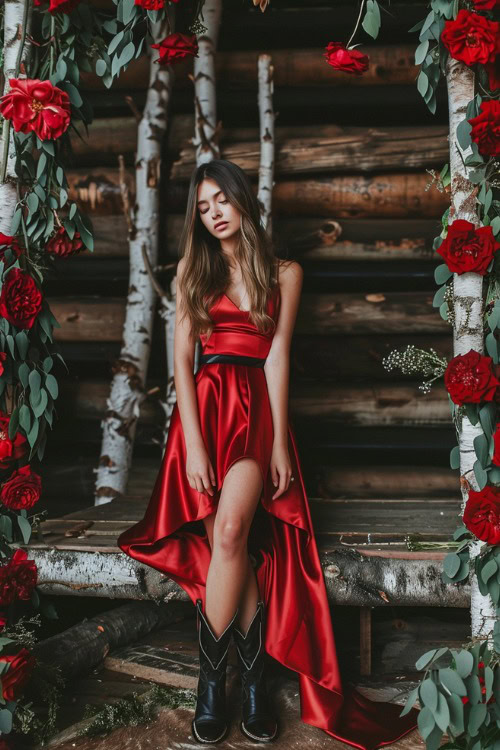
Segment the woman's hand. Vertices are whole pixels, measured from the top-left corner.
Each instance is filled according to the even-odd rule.
[[[202,493],[206,490],[211,497],[214,494],[216,482],[215,474],[208,454],[204,446],[195,446],[187,451],[186,464],[186,473],[190,486]]]
[[[287,446],[274,443],[272,453],[270,465],[271,476],[273,484],[279,487],[272,497],[273,501],[289,488],[290,478],[292,474],[292,467]]]

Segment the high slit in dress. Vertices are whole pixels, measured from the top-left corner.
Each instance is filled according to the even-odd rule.
[[[118,545],[127,555],[160,571],[181,585],[194,604],[199,597],[205,606],[205,585],[211,554],[209,542],[202,519],[215,511],[225,475],[238,458],[249,457],[256,460],[262,473],[263,489],[248,537],[248,549],[256,574],[261,597],[266,605],[265,649],[269,655],[299,675],[300,718],[353,747],[369,750],[391,744],[416,727],[418,711],[414,708],[400,719],[401,706],[370,701],[353,688],[342,685],[338,664],[326,589],[316,543],[293,430],[288,422],[288,446],[294,480],[282,495],[272,500],[275,490],[269,469],[273,443],[273,424],[265,373],[262,367],[221,362],[202,365],[194,376],[202,435],[216,475],[217,489],[213,497],[190,487],[186,474],[186,448],[177,403],[173,410],[163,459],[144,518],[120,535]],[[264,334],[251,322],[248,311],[241,310],[223,293],[209,310],[214,323],[211,335],[200,335],[203,354],[221,353],[266,358],[271,346],[273,333]],[[268,313],[277,321],[281,299],[278,283],[268,298]]]

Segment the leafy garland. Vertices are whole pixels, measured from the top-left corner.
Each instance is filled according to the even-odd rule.
[[[87,132],[93,117],[92,107],[81,91],[81,72],[95,72],[109,89],[116,77],[144,52],[145,42],[158,50],[158,64],[170,64],[197,53],[196,34],[206,30],[201,22],[204,0],[196,1],[188,34],[170,32],[160,44],[153,45],[151,24],[168,19],[168,0],[113,0],[117,12],[111,17],[84,0],[33,0],[33,35],[28,38],[32,46],[20,78],[20,62],[26,38],[29,0],[23,3],[22,34],[15,73],[0,101],[0,124],[3,128],[3,149],[0,155],[0,184],[5,183],[10,141],[14,144],[17,200],[8,236],[0,232],[0,735],[7,735],[13,730],[28,734],[35,732],[39,741],[55,728],[56,705],[49,704],[49,720],[44,726],[31,710],[30,689],[43,684],[45,694],[59,695],[60,674],[53,674],[49,691],[43,678],[53,673],[49,665],[38,664],[31,650],[35,642],[32,630],[40,625],[39,616],[28,618],[18,612],[29,603],[47,617],[57,618],[56,612],[37,591],[37,566],[18,545],[28,544],[44,513],[31,512],[41,495],[43,483],[29,462],[43,459],[48,427],[52,428],[59,385],[53,371],[56,357],[67,367],[53,339],[53,328],[60,327],[41,291],[43,282],[54,266],[55,258],[95,249],[92,222],[69,197],[69,188],[64,166],[71,149],[70,130],[81,138],[78,126],[81,122]],[[4,32],[5,4],[0,11],[0,30]]]

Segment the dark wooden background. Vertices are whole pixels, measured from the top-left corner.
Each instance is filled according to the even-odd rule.
[[[436,288],[432,272],[439,261],[431,246],[449,199],[430,184],[429,168],[439,170],[448,159],[446,88],[441,83],[436,116],[429,113],[416,88],[417,69],[412,63],[418,35],[407,30],[427,13],[425,2],[393,2],[375,42],[360,28],[356,39],[372,57],[372,71],[361,79],[335,72],[322,56],[329,40],[348,40],[357,16],[354,3],[273,1],[264,15],[247,0],[225,3],[217,59],[217,114],[222,123],[222,155],[241,163],[255,179],[258,139],[256,59],[259,52],[270,52],[274,60],[277,151],[274,199],[274,227],[281,256],[297,259],[305,270],[303,296],[293,343],[290,414],[299,445],[308,494],[316,498],[367,497],[405,498],[458,496],[458,476],[448,468],[448,454],[455,441],[444,387],[440,381],[428,396],[421,393],[418,380],[385,370],[381,359],[391,351],[411,343],[451,357],[451,329],[431,304]],[[54,430],[49,436],[43,468],[44,496],[37,508],[58,516],[92,504],[101,436],[100,422],[109,390],[112,363],[119,353],[128,281],[128,245],[118,186],[118,154],[124,155],[132,192],[136,121],[125,97],[130,96],[140,110],[145,100],[147,62],[144,58],[131,65],[110,91],[94,75],[85,75],[85,87],[95,112],[86,145],[73,136],[67,173],[72,192],[94,223],[96,252],[59,260],[44,289],[62,327],[55,332],[70,373],[59,367],[61,391]],[[193,155],[188,142],[193,130],[193,93],[188,64],[177,67],[162,169],[161,263],[175,261]],[[163,413],[153,397],[146,405],[138,427],[131,484],[147,496],[159,466]],[[147,386],[165,385],[166,372],[163,324],[157,316]],[[177,30],[184,30],[180,4]],[[334,245],[330,240],[338,228],[342,233]],[[111,0],[98,0],[103,9]]]

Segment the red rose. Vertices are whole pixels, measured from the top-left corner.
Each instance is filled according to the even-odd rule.
[[[80,233],[76,231],[75,232],[72,240],[71,240],[64,227],[59,227],[54,235],[51,236],[45,248],[47,252],[62,257],[72,255],[78,252],[84,248],[84,244],[80,237]]]
[[[474,4],[476,10],[486,10],[493,9],[495,6],[500,5],[500,0],[473,0]]]
[[[500,48],[500,23],[492,21],[481,15],[461,9],[455,20],[447,20],[440,38],[453,58],[461,61],[470,66],[476,63],[486,64],[493,61],[497,52]]]
[[[10,664],[8,670],[2,674],[1,678],[2,684],[3,697],[8,701],[15,700],[20,696],[22,689],[28,680],[35,663],[35,657],[26,648],[22,648],[17,654],[11,655],[0,655],[0,662],[6,662]]]
[[[481,103],[480,107],[481,113],[474,118],[467,120],[472,125],[471,136],[472,140],[478,144],[478,149],[481,154],[496,156],[500,154],[500,102],[497,100],[488,100]]]
[[[0,411],[0,469],[8,468],[12,461],[19,459],[25,454],[27,446],[27,438],[18,431],[15,436],[13,442],[8,436],[8,430],[10,419],[9,415]]]
[[[480,355],[477,351],[471,349],[468,353],[456,356],[449,362],[444,374],[444,380],[445,386],[453,402],[460,405],[467,403],[478,403],[482,401],[492,401],[495,397],[497,387],[500,383],[495,376],[492,367],[492,358]]]
[[[80,0],[50,0],[48,11],[52,13],[60,12],[68,14],[77,6]],[[42,5],[42,0],[34,0],[34,5],[38,7]]]
[[[163,8],[165,4],[165,0],[135,0],[135,4],[140,6],[147,10],[158,10]],[[180,0],[171,0],[176,3]]]
[[[335,69],[354,74],[360,75],[368,69],[369,65],[369,59],[368,55],[362,53],[355,49],[346,48],[344,44],[340,42],[329,42],[324,53],[326,60]]]
[[[68,14],[79,4],[80,0],[50,0],[49,11],[51,13],[60,12]]]
[[[499,88],[500,88],[500,55],[497,55],[494,61],[490,63],[488,63],[485,67],[487,71],[489,79],[489,88],[492,92]]]
[[[1,375],[5,372],[4,363],[5,362],[7,357],[7,353],[5,352],[0,352],[0,375]]]
[[[70,124],[70,99],[66,92],[51,84],[49,80],[31,79],[9,79],[11,90],[0,98],[0,112],[5,118],[13,121],[14,130],[26,133],[34,131],[40,140],[54,139],[60,137]]]
[[[190,55],[197,56],[198,52],[198,44],[196,34],[188,35],[178,32],[176,32],[169,35],[158,44],[152,44],[151,47],[159,50],[159,58],[154,62],[164,65],[172,64],[181,60]]]
[[[492,459],[492,463],[495,465],[500,465],[500,432],[499,427],[500,423],[497,422],[495,432],[493,435],[494,443],[494,453]]]
[[[31,329],[42,305],[42,294],[32,277],[24,273],[18,268],[14,268],[8,272],[0,294],[0,314],[20,329]]]
[[[500,543],[500,489],[491,485],[487,485],[479,492],[470,489],[463,517],[464,525],[480,540],[487,542],[491,545],[496,545]]]
[[[496,241],[493,235],[491,226],[486,226],[476,229],[473,223],[457,218],[448,228],[447,236],[437,249],[437,253],[441,255],[450,270],[459,274],[467,272],[474,272],[484,276],[486,272],[495,252],[500,248],[500,243]]]
[[[25,550],[18,548],[8,562],[0,566],[0,606],[7,606],[17,599],[28,600],[37,582],[37,569],[34,561],[27,559],[27,554]]]
[[[9,479],[1,485],[0,494],[0,499],[5,507],[16,510],[32,508],[35,503],[39,500],[41,492],[41,477],[36,473],[32,472],[30,465],[25,465],[13,473]]]
[[[0,260],[5,261],[5,251],[8,246],[11,250],[16,258],[20,256],[22,251],[17,242],[15,237],[6,235],[0,232]]]

